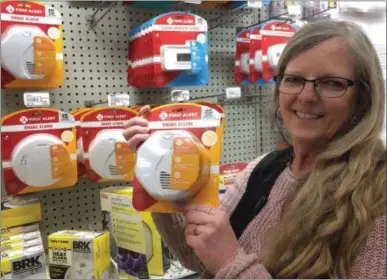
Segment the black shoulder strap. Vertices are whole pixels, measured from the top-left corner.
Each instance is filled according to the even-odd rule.
[[[286,167],[293,155],[293,151],[292,146],[284,150],[272,152],[263,158],[257,165],[252,172],[247,183],[246,190],[230,218],[230,223],[237,238],[241,236],[245,229],[248,225],[265,205],[269,196],[271,189],[278,177]]]

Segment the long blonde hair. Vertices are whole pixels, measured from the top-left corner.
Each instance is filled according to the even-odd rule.
[[[385,91],[382,71],[376,51],[369,39],[359,27],[351,23],[326,20],[305,25],[288,43],[280,59],[277,74],[283,74],[290,60],[305,51],[328,39],[339,36],[343,38],[354,57],[358,84],[357,100],[354,111],[357,120],[356,124],[352,124],[348,130],[334,138],[318,156],[311,173],[298,181],[295,192],[286,202],[280,222],[273,231],[272,237],[262,256],[262,262],[275,278],[346,278],[350,276],[351,266],[360,246],[367,236],[375,219],[386,213],[386,150],[380,138],[382,130],[385,102]],[[278,107],[279,91],[277,86],[275,92],[275,99]]]

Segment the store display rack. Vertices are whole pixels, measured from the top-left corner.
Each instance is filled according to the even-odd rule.
[[[70,111],[83,107],[86,101],[103,102],[107,100],[107,94],[125,92],[130,93],[131,99],[139,103],[157,102],[158,96],[161,103],[165,103],[170,90],[162,89],[137,89],[127,86],[126,71],[128,47],[128,30],[159,14],[159,11],[127,7],[120,5],[115,5],[108,14],[90,30],[88,18],[98,9],[100,2],[60,1],[62,2],[45,2],[61,12],[63,20],[65,74],[65,82],[63,86],[51,92],[52,107],[66,111]],[[226,124],[222,162],[226,163],[236,161],[251,161],[263,153],[273,150],[281,140],[279,133],[272,124],[273,115],[268,106],[272,99],[272,87],[248,86],[243,88],[243,94],[257,95],[251,103],[238,103],[226,106]],[[45,244],[48,235],[59,230],[72,229],[101,230],[101,216],[99,190],[113,184],[98,184],[80,180],[75,187],[35,193],[41,200],[43,214],[42,231]],[[211,100],[205,97],[223,92],[226,87],[235,86],[233,73],[235,46],[234,40],[237,27],[248,26],[267,18],[269,12],[265,9],[257,9],[247,16],[239,17],[209,31],[210,45],[209,63],[210,67],[210,80],[208,86],[186,88],[191,91],[191,96]],[[2,116],[24,108],[22,92],[1,90],[1,112]],[[209,20],[220,16],[228,10],[221,8],[207,10],[187,4],[178,6],[180,10],[188,10]],[[163,278],[169,279],[186,277],[193,274],[176,262]]]

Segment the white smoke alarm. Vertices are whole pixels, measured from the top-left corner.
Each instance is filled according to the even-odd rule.
[[[278,44],[270,46],[267,51],[267,56],[269,65],[273,68],[277,67],[278,63],[284,49],[285,49],[286,43],[282,43],[284,44]]]
[[[242,53],[240,59],[241,71],[243,74],[247,74],[248,75],[250,71],[249,70],[249,52],[245,52],[247,53]]]
[[[77,141],[77,160],[82,163],[84,164],[85,162],[84,154],[83,141],[82,137],[78,137],[80,138]]]
[[[254,69],[258,72],[262,72],[262,50],[259,50],[255,52],[253,64],[254,64]]]
[[[150,136],[139,148],[136,155],[136,162],[135,173],[137,179],[150,196],[160,201],[186,201],[193,198],[196,193],[189,190],[183,190],[173,189],[171,185],[173,149],[174,141],[176,137],[183,137],[187,139],[193,139],[192,134],[186,131],[180,130],[161,130],[153,133]],[[204,154],[201,159],[208,163],[198,167],[203,170],[192,170],[192,172],[197,172],[199,174],[197,180],[204,179],[199,176],[206,176],[209,174],[209,162],[208,155]],[[205,178],[204,181],[208,179],[209,178]]]
[[[89,161],[91,169],[102,178],[107,179],[123,179],[126,174],[119,174],[116,159],[116,153],[115,151],[116,147],[116,143],[121,142],[127,143],[123,135],[123,129],[111,129],[109,130],[103,130],[99,132],[90,144],[88,152]]]
[[[37,187],[46,187],[55,184],[60,178],[55,179],[52,177],[51,154],[51,145],[62,145],[67,148],[60,139],[50,134],[39,133],[28,136],[18,143],[14,149],[11,156],[11,164],[14,172],[20,181],[30,186]]]
[[[39,27],[22,25],[13,25],[4,32],[1,37],[1,66],[17,79],[33,80],[42,79],[45,75],[35,73],[34,48],[34,38],[38,36],[47,38],[47,36]]]

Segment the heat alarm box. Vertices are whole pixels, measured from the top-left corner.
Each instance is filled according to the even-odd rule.
[[[140,88],[148,87],[200,86],[208,84],[208,31],[207,22],[202,18],[194,14],[183,12],[171,12],[159,16],[146,22],[130,31],[129,36],[128,65],[128,81],[129,85]]]
[[[34,2],[20,1],[7,1],[2,3],[1,8],[1,63],[2,67],[1,82],[3,88],[19,88],[54,89],[63,84],[64,73],[62,31],[62,20],[59,12],[50,6]]]
[[[75,123],[74,119],[70,114],[54,109],[45,109],[32,109],[20,111],[6,116],[2,119],[1,133],[2,157],[4,181],[7,194],[20,194],[70,186],[74,185],[77,180],[76,149]]]

